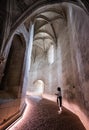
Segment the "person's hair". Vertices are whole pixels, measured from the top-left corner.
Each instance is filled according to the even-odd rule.
[[[59,87],[56,89],[59,91],[61,91],[61,88]]]

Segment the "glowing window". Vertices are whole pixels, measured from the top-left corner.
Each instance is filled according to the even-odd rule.
[[[54,47],[55,46],[51,45],[48,51],[48,61],[51,65],[54,61]]]

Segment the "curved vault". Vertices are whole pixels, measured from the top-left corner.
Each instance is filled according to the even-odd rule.
[[[31,62],[31,71],[36,69],[40,69],[43,68],[43,67],[45,63],[45,67],[46,66],[55,62],[55,59],[56,51],[55,51],[57,47],[57,38],[59,33],[59,29],[58,27],[60,23],[60,30],[65,26],[67,21],[66,16],[65,10],[63,6],[60,3],[57,8],[56,6],[50,8],[46,10],[41,12],[42,13],[37,14],[34,16],[33,16],[35,28],[34,26],[34,37],[32,53]],[[28,31],[29,29],[29,25],[30,19],[28,19],[25,23],[25,25],[27,29]],[[54,59],[50,60],[49,57],[53,56],[54,54]],[[51,48],[53,47],[54,50],[49,53],[50,49]]]

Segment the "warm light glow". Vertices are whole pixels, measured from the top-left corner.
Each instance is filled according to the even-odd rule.
[[[81,109],[78,105],[73,103],[69,103],[65,100],[63,99],[62,103],[63,101],[63,106],[78,116],[81,121],[86,129],[87,130],[89,129],[89,120],[88,119]],[[55,95],[43,94],[43,98],[45,98],[52,101],[56,102],[56,96]]]
[[[35,98],[40,98],[38,97],[42,98],[42,94],[44,93],[44,82],[41,80],[37,80],[33,82],[34,88],[34,90],[32,91],[27,91],[26,94],[32,96],[37,97]]]
[[[38,80],[34,82],[35,88],[35,92],[37,92],[39,94],[43,94],[44,90],[44,82],[42,80]]]
[[[63,106],[78,116],[86,129],[87,130],[89,129],[89,121],[85,114],[84,113],[78,105],[73,103],[69,103],[65,100],[63,100]]]
[[[28,117],[26,116],[31,116],[27,114],[30,113],[30,110],[32,106],[30,105],[32,104],[29,104],[26,98],[26,103],[27,105],[25,110],[22,116],[9,126],[6,130],[16,130],[16,127],[22,126],[20,125],[23,124],[24,120]]]
[[[26,94],[34,98],[38,101],[40,101],[41,100],[43,96],[42,95],[35,92],[31,92],[27,91]]]
[[[48,100],[56,102],[56,95],[50,95],[45,93],[44,95],[43,93],[43,98],[48,99]]]
[[[65,100],[63,98],[63,106],[74,113],[74,114],[78,115],[80,119],[84,126],[85,126],[86,130],[88,130],[89,126],[89,122],[85,115],[77,104],[69,103]],[[26,99],[27,106],[21,118],[17,119],[13,124],[6,129],[7,130],[17,130],[17,128],[19,128],[24,122],[28,117],[29,115],[30,117],[30,112],[32,111],[30,111],[32,108],[31,103],[30,105]],[[43,98],[45,98],[52,101],[56,102],[56,96],[55,95],[43,94]],[[37,99],[39,102],[40,99],[41,98]],[[30,94],[29,92],[28,94]]]

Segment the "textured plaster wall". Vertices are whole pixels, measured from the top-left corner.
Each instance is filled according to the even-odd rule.
[[[63,96],[66,102],[64,105],[78,115],[83,122],[86,128],[89,128],[88,124],[89,112],[89,58],[89,51],[88,47],[89,41],[89,16],[80,8],[71,4],[68,4],[66,10],[67,8],[67,22],[61,26],[57,26],[58,29],[59,27],[59,32],[57,36],[58,37],[57,42],[57,47],[55,50],[55,62],[51,65],[47,65],[47,63],[45,63],[43,67],[36,70],[30,72],[29,82],[28,89],[29,91],[33,91],[35,88],[33,84],[34,81],[38,79],[39,79],[43,80],[45,84],[45,88],[44,92],[49,94],[53,94],[56,92],[56,88],[58,85],[62,87]],[[34,68],[36,65],[35,63]]]
[[[75,90],[76,102],[77,100],[78,104],[82,109],[85,114],[89,117],[89,111],[88,113],[89,105],[89,88],[88,90],[89,84],[89,61],[88,63],[89,51],[88,47],[89,41],[89,16],[81,9],[77,7],[71,6],[69,8],[69,25],[67,26],[70,26],[69,32],[71,32],[70,35],[71,50],[73,71],[73,75],[75,88],[76,92]]]

